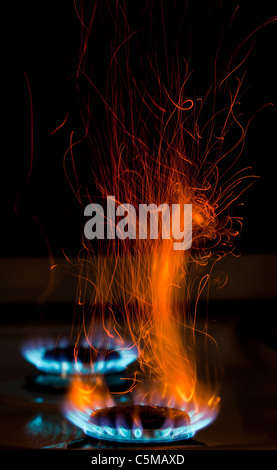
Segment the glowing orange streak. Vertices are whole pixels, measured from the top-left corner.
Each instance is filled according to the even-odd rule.
[[[234,57],[236,54],[249,39],[253,36],[261,29],[271,23],[275,21],[277,21],[277,16],[275,16],[267,20],[261,25],[252,31],[239,45],[236,49],[233,54]],[[240,67],[245,60],[245,58],[238,66],[223,79],[219,86],[235,71],[238,67]],[[246,57],[247,58],[250,52],[251,52],[252,46]]]
[[[198,286],[197,294],[194,309],[194,318],[192,328],[193,333],[193,337],[195,340],[196,324],[196,318],[198,303],[202,293],[205,287],[206,286],[210,276],[207,273],[201,280]]]
[[[78,78],[80,69],[81,68],[81,64],[84,59],[86,52],[88,40],[90,35],[93,21],[95,16],[97,4],[97,1],[95,1],[94,8],[90,19],[89,26],[86,26],[83,21],[83,19],[80,15],[77,8],[76,4],[76,0],[72,0],[74,1],[74,5],[77,16],[80,21],[82,25],[86,30],[86,35],[80,56],[79,62],[77,67],[76,78]],[[83,28],[82,30],[82,35],[83,33]]]
[[[58,131],[58,130],[64,126],[68,118],[69,114],[70,113],[67,113],[65,118],[63,122],[54,130],[51,132],[51,136],[52,135]]]
[[[167,111],[167,110],[159,105],[158,104],[150,94],[147,90],[148,89],[145,89],[145,93],[146,93],[148,97],[157,109],[159,109],[161,112],[166,113]]]
[[[252,49],[253,45],[252,45],[250,49],[243,60],[230,72],[226,75],[222,81],[220,82],[219,87],[220,88],[224,82],[225,81],[237,70],[239,69],[246,60],[250,53]]]
[[[65,253],[63,249],[61,247],[61,250],[64,256],[68,263],[72,264],[72,263],[68,257]]]
[[[72,130],[70,137],[70,145],[66,152],[65,153],[63,160],[63,165],[64,171],[71,188],[79,201],[81,204],[81,200],[79,188],[78,184],[77,177],[74,160],[73,153],[73,147],[82,142],[81,140],[73,143],[72,141],[73,137],[73,132]],[[68,153],[69,152],[70,152],[73,168],[74,173],[77,184],[77,193],[68,175],[65,165],[65,160]]]
[[[85,70],[81,70],[82,73],[94,89],[98,95],[104,103],[106,107],[122,127],[127,135],[137,141],[150,152],[150,150],[142,139],[141,139],[127,131],[126,127],[124,125],[113,110],[108,104],[107,102],[92,81],[84,71]]]
[[[116,326],[120,328],[120,326],[118,322],[117,322],[113,311],[109,306],[108,308],[112,315],[113,319],[113,326],[114,330],[119,338],[120,338],[121,343],[124,344],[124,341],[122,337],[118,331],[116,327]]]
[[[58,266],[59,265],[55,264],[51,266],[50,265],[50,270],[51,270]]]
[[[80,15],[76,5],[76,0],[73,0],[74,5],[77,16],[81,23],[83,27],[87,30],[89,29],[83,21],[83,19]],[[97,5],[97,2],[96,3]]]
[[[134,32],[129,34],[129,36],[127,36],[117,48],[114,52],[112,57],[111,58],[109,67],[108,71],[108,75],[110,72],[109,72],[113,61],[120,50],[134,35],[138,33],[138,31],[134,31]]]
[[[121,380],[132,380],[133,382],[130,386],[129,388],[124,391],[117,392],[115,391],[111,391],[111,395],[122,395],[130,393],[136,388],[137,384],[141,382],[141,381],[136,378],[136,374],[135,372],[135,377],[122,377]]]
[[[182,322],[181,320],[177,319],[171,315],[172,320],[178,323],[184,327],[185,329],[189,329],[198,334],[203,335],[208,339],[214,343],[216,346],[217,344],[217,343],[215,339],[210,335],[208,333],[196,328],[195,327],[195,326],[190,325],[187,323]],[[216,263],[215,261],[214,264]]]
[[[165,87],[164,88],[164,89],[169,99],[175,107],[182,111],[186,111],[191,109],[194,105],[194,104],[193,100],[189,99],[184,101],[183,104],[191,102],[189,103],[191,103],[189,107],[185,107],[181,106],[173,101],[173,100],[170,96]],[[184,87],[184,84],[183,85]]]

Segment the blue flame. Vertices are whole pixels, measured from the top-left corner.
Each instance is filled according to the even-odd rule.
[[[112,343],[108,345],[108,350],[112,350],[118,352],[119,357],[105,360],[102,358],[92,363],[82,363],[80,360],[72,358],[72,362],[64,360],[60,361],[58,360],[45,358],[45,353],[49,350],[55,348],[55,342],[52,340],[40,340],[36,342],[32,341],[23,345],[22,352],[25,359],[36,367],[40,371],[52,374],[67,375],[75,375],[79,374],[86,375],[96,373],[100,374],[115,373],[123,370],[138,358],[137,349]],[[59,347],[65,347],[69,346],[68,340],[64,340],[59,343]]]
[[[130,443],[166,443],[174,441],[190,439],[201,429],[212,423],[215,417],[211,410],[207,410],[199,413],[198,411],[192,410],[188,413],[190,417],[190,424],[176,427],[172,423],[168,422],[162,429],[144,429],[138,425],[135,425],[132,430],[125,426],[121,418],[117,425],[113,427],[109,425],[109,419],[99,425],[91,422],[90,417],[94,410],[90,409],[78,409],[68,403],[65,409],[65,415],[67,419],[77,427],[82,429],[85,434],[90,437],[102,440],[108,440]]]

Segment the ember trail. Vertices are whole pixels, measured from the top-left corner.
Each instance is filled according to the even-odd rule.
[[[207,362],[208,355],[199,355],[199,341],[204,338],[205,349],[216,344],[207,332],[207,325],[199,329],[197,322],[198,305],[203,292],[208,293],[212,269],[216,262],[233,251],[242,226],[242,219],[236,212],[239,198],[252,181],[251,171],[235,167],[242,151],[249,122],[243,124],[239,107],[244,60],[236,61],[239,48],[216,73],[204,94],[198,94],[190,84],[192,79],[188,64],[177,48],[170,48],[166,43],[163,4],[154,16],[148,8],[135,17],[139,26],[133,30],[128,21],[128,9],[121,1],[110,2],[105,14],[111,22],[113,34],[107,68],[103,76],[105,91],[100,91],[89,71],[88,43],[93,40],[93,29],[105,8],[96,3],[88,18],[84,13],[84,5],[77,11],[81,30],[80,56],[76,73],[77,85],[85,82],[89,91],[80,111],[91,164],[88,181],[80,186],[74,163],[74,133],[71,134],[70,152],[74,175],[71,184],[86,216],[92,217],[86,224],[80,257],[78,304],[82,307],[79,338],[92,335],[96,319],[102,319],[102,338],[111,337],[123,342],[126,336],[130,339],[129,348],[138,351],[137,370],[129,377],[134,381],[125,395],[127,403],[120,402],[120,393],[110,393],[103,376],[97,375],[94,384],[80,376],[74,380],[64,408],[66,417],[89,436],[105,440],[141,443],[153,441],[164,442],[190,438],[198,431],[214,421],[219,411],[220,399],[216,375]],[[157,209],[163,204],[189,208],[188,234],[178,218],[177,240],[180,232],[185,241],[174,244],[169,234],[169,224],[155,224],[150,238],[146,228],[142,237],[134,209],[149,200]],[[91,102],[94,93],[98,104],[102,106],[105,118],[95,125]],[[161,55],[150,49],[143,39],[147,35],[165,46]],[[107,216],[101,206],[90,202],[95,199],[95,187],[99,201],[107,200]],[[134,67],[139,60],[146,67]],[[92,242],[94,238],[99,239],[96,249]],[[199,375],[200,364],[206,373]],[[116,216],[125,217],[116,224]],[[168,2],[167,9],[173,8],[172,2]],[[104,224],[108,234],[104,240]],[[175,219],[172,212],[171,226]]]

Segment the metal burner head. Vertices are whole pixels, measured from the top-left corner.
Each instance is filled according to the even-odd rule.
[[[107,440],[136,443],[159,442],[166,442],[174,440],[187,439],[191,438],[194,434],[190,428],[190,419],[188,414],[181,410],[157,406],[127,405],[125,406],[115,406],[108,408],[97,410],[90,416],[91,429],[86,433],[91,437]]]
[[[143,444],[168,443],[192,438],[196,432],[209,424],[213,421],[214,417],[198,410],[191,410],[186,413],[185,411],[163,407],[146,405],[120,405],[96,410],[92,410],[85,408],[67,407],[65,413],[67,418],[75,425],[83,430],[86,435],[92,438],[106,441],[110,441],[122,443]],[[133,416],[132,420],[129,416]]]

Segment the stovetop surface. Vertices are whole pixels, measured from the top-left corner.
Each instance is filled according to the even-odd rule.
[[[210,332],[218,342],[218,353],[224,370],[221,389],[221,409],[214,423],[200,431],[192,440],[175,442],[171,444],[139,446],[135,446],[136,449],[255,449],[277,449],[277,409],[276,405],[277,387],[277,350],[251,336],[239,335],[236,322],[228,321],[211,324]],[[70,325],[24,325],[2,326],[0,334],[0,355],[1,359],[0,372],[0,449],[87,449],[102,450],[135,448],[131,445],[86,439],[82,431],[76,428],[62,415],[61,409],[65,394],[26,388],[26,378],[35,376],[37,370],[21,356],[21,346],[27,339],[62,335],[70,332]]]

